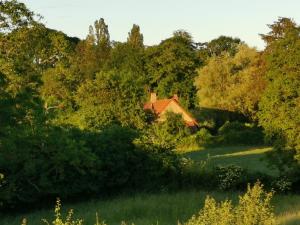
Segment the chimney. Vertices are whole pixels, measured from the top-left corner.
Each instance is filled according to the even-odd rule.
[[[156,102],[157,98],[156,93],[152,92],[150,95],[150,102],[152,103]]]
[[[173,99],[177,101],[179,101],[179,98],[177,94],[174,94],[172,98]]]

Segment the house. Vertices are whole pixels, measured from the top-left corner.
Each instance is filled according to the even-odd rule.
[[[183,119],[188,127],[194,128],[198,127],[198,124],[196,120],[179,104],[179,100],[177,95],[175,94],[172,98],[166,99],[157,99],[157,97],[156,93],[151,93],[150,96],[150,101],[144,104],[144,110],[151,110],[158,117],[157,121],[164,121],[166,118],[165,114],[167,113],[165,112],[172,112],[177,114],[181,114]]]

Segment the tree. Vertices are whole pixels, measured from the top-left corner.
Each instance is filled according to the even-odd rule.
[[[40,73],[42,68],[39,63],[41,58],[40,56],[39,47],[41,42],[40,35],[43,28],[40,24],[35,23],[35,25],[28,27],[28,23],[24,23],[24,25],[18,24],[18,27],[8,32],[0,33],[0,85],[0,116],[0,122],[4,133],[4,127],[8,126],[9,127],[28,125],[32,127],[36,120],[41,120],[42,106],[38,91],[38,87],[40,83]],[[14,18],[17,15],[13,14],[6,16]],[[13,21],[13,19],[6,19],[9,21]]]
[[[300,162],[300,105],[300,70],[299,66],[300,58],[300,27],[294,23],[291,19],[285,18],[278,18],[280,19],[268,27],[272,30],[267,34],[261,36],[267,45],[264,53],[266,58],[267,74],[268,84],[261,101],[259,105],[260,106],[259,121],[266,131],[267,135],[277,143],[276,153],[292,153],[295,159]],[[282,161],[285,166],[289,166],[286,161]]]
[[[234,38],[225,36],[221,36],[217,38],[205,43],[197,43],[198,47],[199,47],[198,54],[201,59],[203,62],[207,61],[210,57],[215,56],[219,56],[222,54],[227,53],[231,56],[233,56],[237,53],[238,49],[238,46],[243,43],[239,38]]]
[[[82,41],[77,45],[76,49],[76,53],[73,62],[72,61],[74,68],[75,72],[79,73],[83,80],[88,79],[94,79],[97,72],[101,70],[110,58],[111,48],[110,36],[109,34],[108,27],[105,23],[104,19],[100,18],[94,22],[94,27],[89,25],[89,33],[86,38],[86,39]]]
[[[109,61],[107,63],[104,69],[108,71],[111,70],[117,71],[123,73],[131,73],[133,77],[134,76],[139,79],[144,79],[146,85],[146,79],[145,58],[145,53],[143,48],[137,48],[127,43],[125,43],[115,42],[112,49],[111,53],[111,57]]]
[[[48,57],[44,57],[43,62],[43,69],[41,75],[41,79],[42,83],[39,89],[40,96],[44,103],[45,113],[52,118],[54,116],[56,120],[58,116],[62,116],[67,111],[73,109],[74,105],[74,93],[83,79],[74,68],[76,68],[73,64],[76,45],[79,41],[78,39],[71,38],[60,32],[47,29],[42,39],[46,43],[42,50],[42,52]]]
[[[108,32],[108,27],[105,23],[105,22],[103,18],[99,18],[101,19],[95,21],[94,25],[95,31],[95,36],[97,51],[101,59],[102,57],[104,61],[105,60],[109,57],[109,55],[111,47],[109,31]]]
[[[239,45],[237,52],[234,56],[225,53],[219,56],[213,56],[208,60],[207,65],[198,70],[198,76],[195,80],[195,84],[198,90],[199,107],[212,108],[234,112],[236,111],[243,114],[249,118],[255,119],[259,101],[262,93],[265,87],[264,75],[263,70],[265,64],[256,50],[245,45]]]
[[[78,110],[75,114],[74,124],[82,128],[93,130],[100,130],[111,124],[117,124],[134,128],[143,128],[146,118],[145,113],[142,107],[144,92],[143,86],[140,79],[136,79],[131,73],[121,73],[114,71],[109,71],[107,72],[102,72],[98,73],[95,80],[89,80],[81,85],[76,94],[75,101],[78,106]]]
[[[134,24],[133,25],[133,26],[131,30],[128,34],[127,43],[133,47],[136,48],[142,48],[144,47],[143,40],[143,36],[140,32],[140,27],[138,25]]]
[[[186,108],[194,107],[195,101],[195,88],[193,84],[193,81],[196,75],[196,69],[200,63],[196,55],[195,48],[190,35],[186,32],[182,31],[174,32],[174,36],[163,41],[157,46],[147,48],[146,53],[146,66],[150,88],[158,93],[159,97],[169,97],[177,93],[180,97],[180,101]]]
[[[26,5],[15,0],[5,0],[0,2],[0,33],[5,32],[9,32],[18,28],[23,27],[27,27],[37,22],[34,19],[35,14],[26,7]]]

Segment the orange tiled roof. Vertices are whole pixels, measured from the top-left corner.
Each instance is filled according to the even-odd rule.
[[[185,124],[189,127],[199,126],[198,125],[196,121],[197,120],[194,120],[190,122],[186,121],[185,120]]]
[[[160,99],[162,100],[158,100],[153,103],[149,102],[144,105],[144,110],[153,110],[157,115],[158,113],[158,115],[164,111],[164,110],[173,99]]]
[[[169,99],[165,99],[157,100],[154,102],[153,103],[149,102],[145,103],[144,106],[144,110],[151,110],[156,114],[159,116],[169,104],[170,103],[173,101],[174,101],[178,104],[179,104],[177,100],[173,98]],[[185,121],[185,122],[187,126],[191,127],[196,126],[198,125],[195,119],[192,119],[194,120],[189,122]],[[182,108],[183,111],[191,117],[192,117],[191,115]],[[180,104],[179,106],[181,107]]]

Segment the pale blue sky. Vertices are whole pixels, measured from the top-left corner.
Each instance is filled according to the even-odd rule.
[[[88,26],[93,23],[96,19],[103,17],[108,25],[110,34],[112,40],[121,41],[125,41],[128,33],[134,23],[139,25],[144,36],[144,42],[148,45],[157,44],[162,40],[170,37],[175,30],[184,29],[192,34],[194,41],[201,42],[208,41],[222,35],[232,36],[240,38],[251,46],[255,46],[261,49],[265,46],[258,34],[268,32],[267,24],[273,23],[279,16],[284,17],[292,17],[299,25],[300,21],[300,0],[21,0],[33,11],[41,14],[44,18],[43,22],[49,27],[62,31],[71,36],[76,36],[80,38],[85,38],[88,32]]]

